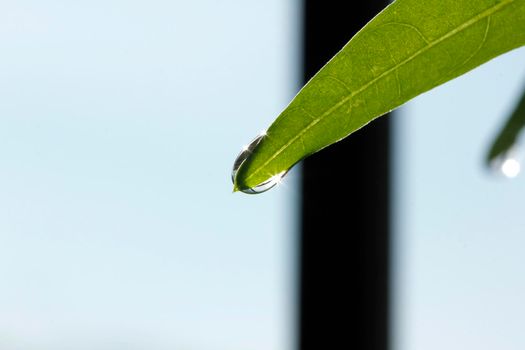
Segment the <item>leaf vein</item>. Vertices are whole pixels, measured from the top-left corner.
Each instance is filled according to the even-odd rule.
[[[351,93],[351,89],[349,88],[345,82],[338,78],[332,75],[327,75],[327,78],[331,79],[338,83],[345,88],[345,90],[349,93]]]
[[[267,165],[271,162],[285,150],[326,117],[330,115],[336,110],[351,100],[352,98],[361,93],[380,80],[416,58],[427,51],[444,41],[468,28],[478,22],[488,17],[514,2],[516,0],[506,0],[495,5],[476,15],[462,24],[438,38],[430,42],[425,46],[415,52],[410,56],[402,61],[398,64],[388,69],[371,80],[344,98],[315,119],[302,130],[282,146],[270,157],[261,165],[256,168],[251,174],[246,177],[246,182],[258,173]]]
[[[384,24],[381,26],[392,25],[397,25],[407,27],[415,31],[420,37],[427,45],[431,43],[429,41],[426,37],[421,31],[420,29],[413,25],[408,23],[400,22],[389,22]]]
[[[491,17],[489,16],[488,15],[487,20],[486,26],[485,28],[484,35],[481,42],[475,51],[463,62],[462,63],[459,67],[461,67],[467,64],[482,48],[483,47],[487,40],[488,35],[490,26],[490,21]]]

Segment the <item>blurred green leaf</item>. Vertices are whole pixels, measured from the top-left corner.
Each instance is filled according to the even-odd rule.
[[[525,44],[525,0],[397,0],[380,13],[346,44],[344,48],[321,69],[305,86],[269,128],[267,133],[241,164],[234,176],[234,190],[246,190],[266,181],[275,175],[286,171],[300,160],[347,136],[376,118],[390,111],[416,96],[456,77],[501,54]]]
[[[516,108],[503,127],[494,141],[487,155],[486,162],[487,160],[487,165],[491,165],[493,161],[503,156],[514,146],[519,135],[525,125],[525,90],[524,93]]]

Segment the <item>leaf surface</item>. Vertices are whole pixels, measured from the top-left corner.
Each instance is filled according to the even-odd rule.
[[[302,89],[268,129],[265,136],[241,165],[234,176],[234,190],[246,190],[266,181],[273,176],[286,171],[302,159],[344,138],[376,118],[390,111],[416,96],[456,77],[499,55],[525,44],[525,0],[397,0],[381,12],[348,42]]]

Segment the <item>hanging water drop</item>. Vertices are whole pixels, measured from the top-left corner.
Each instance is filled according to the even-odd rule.
[[[505,176],[509,178],[513,178],[517,176],[520,172],[521,168],[521,166],[518,160],[512,158],[508,158],[502,163],[501,167],[501,171]]]
[[[283,179],[287,172],[285,171],[282,172],[271,177],[267,180],[251,188],[245,189],[240,189],[241,192],[249,194],[259,194],[269,190],[270,189],[277,185],[281,183]]]
[[[253,141],[243,147],[241,151],[235,160],[234,163],[231,176],[232,182],[235,183],[235,178],[238,170],[247,158],[251,155],[253,151],[266,135],[266,131],[262,131]],[[282,171],[282,172],[271,177],[267,180],[251,188],[245,189],[240,189],[241,192],[249,194],[258,194],[266,191],[281,183],[284,176],[286,175],[287,171]]]
[[[233,167],[231,175],[232,182],[234,183],[236,174],[238,170],[242,164],[249,156],[264,137],[264,133],[259,134],[254,140],[247,145],[243,146],[241,151],[234,161]]]
[[[507,178],[514,178],[518,176],[521,171],[521,160],[520,162],[521,157],[516,153],[514,148],[503,153],[494,159],[493,159],[491,163],[491,167],[498,173],[502,174]]]

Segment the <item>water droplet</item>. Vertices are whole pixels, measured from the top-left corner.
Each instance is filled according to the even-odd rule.
[[[234,163],[231,176],[232,180],[233,183],[236,175],[238,170],[242,164],[249,156],[264,137],[264,134],[260,134],[249,144],[242,147],[241,151],[235,160]]]
[[[520,163],[516,159],[510,158],[505,160],[501,166],[501,170],[504,175],[510,178],[514,178],[515,177],[520,173],[521,167]]]
[[[506,152],[493,160],[491,163],[491,165],[494,170],[508,178],[514,178],[518,176],[521,170],[521,163],[520,158],[514,150],[515,149],[511,149]]]
[[[283,179],[287,172],[288,171],[284,171],[280,173],[273,176],[267,180],[261,183],[254,187],[246,189],[241,189],[241,192],[249,194],[257,194],[262,193],[269,190],[275,186],[281,183]]]
[[[238,170],[240,167],[266,135],[266,131],[262,131],[250,144],[244,146],[234,162],[231,177],[233,183]],[[254,187],[247,189],[241,189],[241,193],[242,192],[249,194],[258,194],[266,191],[272,188],[278,184],[282,182],[283,177],[286,175],[287,171],[284,171],[271,177],[267,180],[261,183]]]

